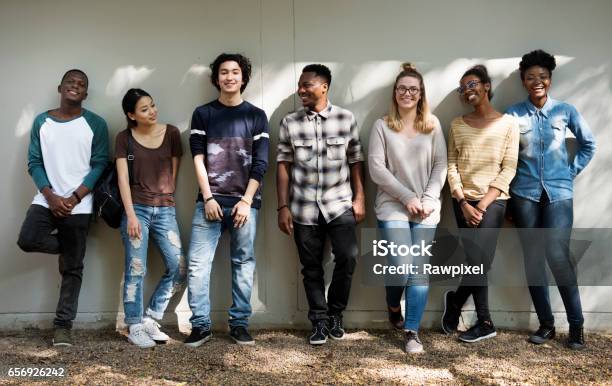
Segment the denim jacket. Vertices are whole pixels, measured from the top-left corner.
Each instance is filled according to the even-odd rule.
[[[553,99],[549,96],[544,106],[539,110],[528,100],[512,106],[505,112],[518,118],[520,133],[519,155],[517,171],[510,188],[511,194],[534,201],[538,202],[544,188],[551,202],[573,198],[573,180],[586,166],[593,157],[595,150],[595,139],[587,123],[574,106]],[[569,163],[566,141],[566,132],[567,128],[573,133],[578,143],[578,149],[573,162]]]

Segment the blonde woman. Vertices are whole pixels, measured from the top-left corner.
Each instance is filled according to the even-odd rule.
[[[446,178],[447,158],[445,141],[438,119],[429,112],[423,77],[411,63],[405,63],[396,78],[393,89],[390,112],[387,116],[376,121],[371,132],[369,144],[369,171],[372,179],[378,186],[375,207],[379,227],[383,239],[393,239],[398,243],[408,245],[432,241],[436,226],[440,220],[441,199],[440,194]],[[405,351],[411,353],[423,351],[423,346],[418,336],[419,325],[425,308],[428,292],[427,277],[408,275],[387,281],[386,298],[390,321],[394,327],[405,331]],[[402,318],[400,300],[405,291],[405,318]],[[402,264],[398,258],[392,258],[392,263]]]

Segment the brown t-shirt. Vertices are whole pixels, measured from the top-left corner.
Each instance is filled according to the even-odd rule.
[[[130,188],[133,203],[151,206],[175,206],[174,196],[175,186],[172,171],[172,157],[182,157],[182,149],[180,131],[172,125],[168,125],[161,145],[157,148],[153,149],[145,147],[132,138],[132,149],[134,157],[132,172],[133,184]],[[116,136],[115,153],[115,158],[127,158],[128,133],[127,129],[122,131]]]

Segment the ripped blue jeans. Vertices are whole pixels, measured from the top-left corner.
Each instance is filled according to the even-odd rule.
[[[127,233],[127,218],[124,213],[120,228],[125,250],[125,267],[123,296],[125,319],[126,324],[136,324],[142,322],[143,314],[158,320],[162,319],[165,310],[173,294],[181,290],[184,285],[186,277],[186,261],[183,254],[178,226],[176,219],[175,207],[158,207],[134,204],[134,209],[141,226],[142,239],[130,238]],[[147,309],[143,312],[143,283],[146,272],[149,236],[155,241],[161,253],[166,268],[151,297]]]

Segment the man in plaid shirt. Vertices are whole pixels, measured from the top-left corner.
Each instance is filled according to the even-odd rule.
[[[284,233],[294,236],[302,266],[303,281],[309,305],[309,318],[314,326],[308,341],[314,345],[326,343],[328,334],[333,339],[343,339],[342,314],[348,302],[352,278],[358,253],[355,225],[365,218],[363,179],[363,155],[356,120],[351,112],[328,102],[327,94],[331,81],[331,72],[325,65],[313,64],[304,67],[298,83],[298,94],[305,109],[291,113],[284,117],[281,123],[277,155],[278,169],[277,174],[278,220],[279,227]],[[335,266],[327,300],[325,296],[323,253],[326,237],[330,238],[335,261]]]

